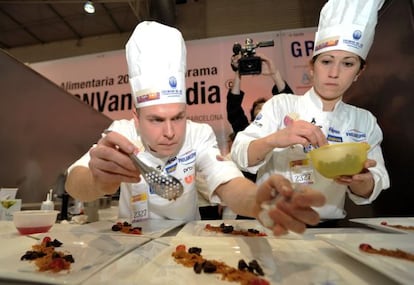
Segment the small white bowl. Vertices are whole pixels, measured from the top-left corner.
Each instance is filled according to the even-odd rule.
[[[24,235],[31,234],[48,232],[56,222],[58,211],[52,210],[25,210],[13,212],[13,221],[16,228],[20,233]]]

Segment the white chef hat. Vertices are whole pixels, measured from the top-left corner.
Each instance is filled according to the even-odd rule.
[[[378,11],[382,6],[385,0],[329,0],[321,10],[318,28],[315,37],[314,56],[323,52],[331,50],[343,50],[355,53],[365,60],[373,42],[375,31],[375,27],[377,23],[377,15]]]
[[[132,94],[136,108],[160,104],[177,103],[186,103],[185,84],[186,60],[186,49],[184,40],[180,31],[174,28],[152,21],[145,21],[138,24],[126,45],[126,54],[129,76],[129,80],[132,90]]]

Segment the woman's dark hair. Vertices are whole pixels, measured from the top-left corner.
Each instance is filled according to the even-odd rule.
[[[360,71],[364,69],[362,68],[364,68],[366,64],[366,60],[365,60],[359,56],[358,57],[360,60]],[[313,65],[320,54],[319,54],[317,55],[313,57],[312,56],[311,62]]]
[[[254,101],[252,106],[250,110],[251,121],[253,121],[255,118],[254,111],[256,107],[260,104],[262,104],[266,102],[267,100],[266,98],[262,97]]]

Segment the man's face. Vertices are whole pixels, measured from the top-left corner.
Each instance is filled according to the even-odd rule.
[[[137,129],[143,142],[157,157],[162,158],[174,156],[176,155],[182,146],[185,139],[186,129],[186,104],[180,103],[174,103],[172,104],[163,104],[139,108],[134,115]]]

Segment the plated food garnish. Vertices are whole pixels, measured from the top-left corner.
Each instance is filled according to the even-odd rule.
[[[398,249],[388,249],[382,248],[378,249],[373,247],[369,244],[365,243],[360,243],[359,248],[361,251],[369,253],[382,255],[397,258],[403,259],[411,261],[414,261],[414,254]]]
[[[414,226],[408,226],[397,224],[390,224],[386,221],[382,221],[381,224],[381,225],[390,227],[403,230],[413,230],[414,232]]]
[[[129,223],[126,221],[122,222],[118,222],[113,225],[111,229],[113,230],[111,231],[119,231],[123,233],[130,234],[141,235],[142,233],[142,228],[140,227],[135,227],[130,223]]]
[[[206,259],[201,255],[202,249],[198,247],[189,247],[187,251],[186,245],[180,243],[176,248],[172,255],[176,262],[187,267],[192,267],[196,274],[206,273],[211,274],[215,273],[217,274],[221,274],[221,279],[227,281],[234,282],[238,282],[243,285],[268,285],[270,284],[266,279],[259,277],[264,275],[263,270],[257,261],[253,260],[247,263],[244,259],[239,260],[237,268],[226,264],[225,262],[212,259]]]
[[[65,253],[62,251],[58,251],[55,249],[62,246],[62,242],[56,239],[52,240],[50,237],[46,236],[42,240],[40,244],[36,244],[32,246],[32,250],[28,251],[19,259],[23,261],[26,260],[33,261],[37,267],[39,271],[44,271],[59,272],[63,270],[70,270],[71,264],[75,262],[74,258],[71,254]]]
[[[267,234],[256,229],[251,228],[246,230],[237,230],[231,225],[222,223],[218,226],[214,226],[210,224],[206,224],[204,229],[207,231],[211,231],[226,234],[236,235],[249,236],[267,236]]]

